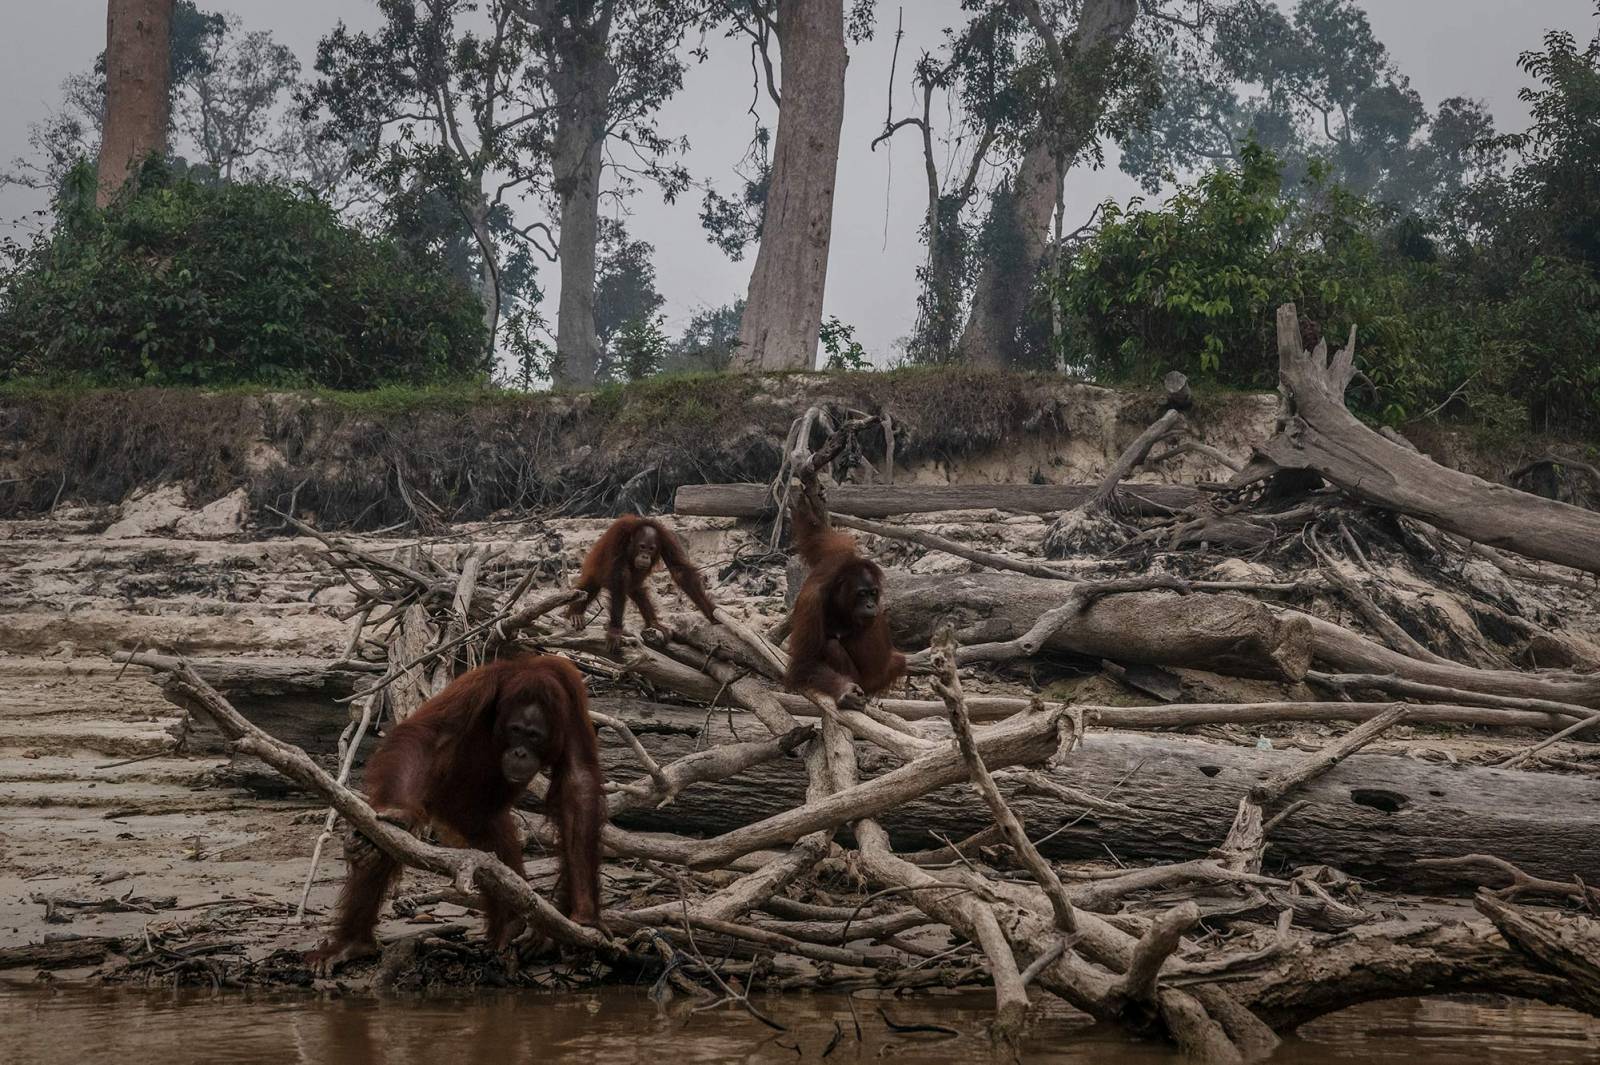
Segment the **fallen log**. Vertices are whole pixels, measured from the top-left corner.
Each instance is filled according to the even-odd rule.
[[[1203,725],[1246,725],[1290,722],[1362,722],[1385,711],[1390,702],[1288,701],[1253,703],[1179,703],[1156,706],[1078,706],[1090,723],[1126,731],[1162,730]],[[1502,728],[1525,728],[1556,732],[1583,720],[1569,714],[1454,703],[1412,704],[1411,723],[1472,725]],[[1030,709],[1033,700],[1012,696],[974,696],[967,699],[974,721],[996,721]],[[942,717],[943,707],[937,701],[891,698],[880,700],[881,709],[909,721]],[[778,698],[793,714],[812,718],[819,712],[802,697],[780,692]]]
[[[330,660],[317,657],[271,657],[187,658],[183,660],[208,684],[231,697],[264,697],[286,695],[344,696],[369,683],[386,668],[383,664],[354,660]],[[172,656],[149,652],[117,656],[118,660],[162,672],[176,669],[180,659]]]
[[[1322,618],[1285,609],[1284,614],[1303,617],[1312,629],[1313,657],[1317,663],[1335,672],[1351,674],[1387,674],[1412,684],[1524,699],[1534,699],[1600,709],[1600,673],[1582,673],[1564,670],[1527,671],[1484,669],[1464,664],[1421,662]]]
[[[1086,502],[1100,486],[1085,484],[1022,484],[908,485],[840,485],[829,489],[828,504],[830,511],[861,518],[878,518],[917,513],[991,509],[1040,514],[1072,509]],[[776,512],[769,486],[756,484],[692,484],[678,487],[674,502],[675,514],[754,519],[773,517]],[[1204,498],[1202,491],[1186,485],[1132,483],[1120,486],[1124,503],[1136,514],[1147,500],[1158,513],[1194,505]]]
[[[1307,803],[1268,835],[1267,866],[1327,863],[1393,888],[1463,891],[1460,877],[1420,866],[1417,859],[1491,852],[1539,876],[1600,882],[1600,853],[1590,844],[1600,830],[1600,782],[1580,777],[1432,764],[1375,752],[1353,755],[1296,794]],[[1036,837],[1049,833],[1040,850],[1051,859],[1104,857],[1108,839],[1123,860],[1181,861],[1205,856],[1229,832],[1240,798],[1258,781],[1296,766],[1307,756],[1291,752],[1226,746],[1172,736],[1093,730],[1060,769],[1036,770],[1055,782],[1116,801],[1089,811],[1024,787],[1005,796]],[[686,787],[665,810],[634,809],[617,817],[623,827],[699,835],[720,835],[802,804],[806,777],[798,759],[777,759],[723,781]],[[664,764],[709,744],[764,738],[764,729],[750,716],[640,702],[616,702],[607,709],[626,721],[656,760]],[[964,784],[917,797],[879,816],[898,849],[910,851],[969,835],[993,824],[986,807]],[[623,784],[644,776],[627,745],[605,733],[602,760],[609,778]],[[864,780],[899,764],[880,751],[857,744]]]
[[[97,965],[109,955],[122,950],[122,941],[116,937],[88,936],[68,939],[57,939],[0,948],[0,970],[23,969],[48,970]]]
[[[1259,602],[1236,595],[1198,593],[1184,596],[1158,590],[1099,597],[1069,619],[1044,641],[1043,649],[1120,662],[1195,668],[1241,676],[1293,681],[1304,677],[1311,663],[1310,627],[1297,616],[1283,617]],[[963,645],[1014,640],[1028,633],[1041,616],[1064,603],[1071,590],[1060,582],[1006,573],[929,576],[892,575],[889,586],[891,623],[897,646],[906,649],[926,647],[935,626],[946,619],[955,623]]]
[[[1571,979],[1542,965],[1505,941],[1494,926],[1479,922],[1417,925],[1413,922],[1394,922],[1347,934],[1324,936],[1303,942],[1244,972],[1235,973],[1227,985],[1235,996],[1277,1031],[1290,1030],[1317,1017],[1364,1002],[1390,998],[1468,993],[1510,995],[1563,1005],[1591,1014],[1600,1014],[1600,998],[1594,983]],[[1545,918],[1558,926],[1579,927],[1578,919]]]
[[[1258,449],[1252,461],[1229,483],[1239,488],[1285,471],[1313,471],[1352,497],[1418,518],[1477,543],[1600,574],[1600,513],[1496,484],[1441,465],[1367,427],[1345,407],[1344,394],[1354,375],[1354,327],[1346,347],[1329,358],[1325,340],[1312,353],[1303,350],[1296,306],[1286,303],[1277,312],[1280,389],[1288,406],[1277,434]]]
[[[1240,676],[1295,680],[1305,678],[1309,660],[1334,673],[1386,674],[1437,687],[1600,709],[1600,672],[1492,670],[1453,663],[1422,662],[1326,620],[1291,609],[1280,609],[1235,595],[1195,593],[1179,597],[1163,590],[1100,597],[1045,642],[1044,649],[1118,662],[1192,668]],[[1005,572],[922,576],[894,572],[888,578],[891,626],[898,647],[908,652],[925,646],[939,621],[953,619],[964,644],[1014,640],[1028,632],[1046,612],[1063,604],[1072,591],[1066,583]]]

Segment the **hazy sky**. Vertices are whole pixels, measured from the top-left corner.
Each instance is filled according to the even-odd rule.
[[[910,66],[921,50],[937,48],[945,27],[960,20],[959,0],[879,0],[879,32],[873,41],[852,49],[825,311],[857,326],[858,336],[881,361],[909,330],[915,314],[915,269],[922,256],[916,232],[925,207],[925,178],[914,130],[903,131],[892,148],[868,149],[884,120],[895,15],[903,9],[905,29],[894,99],[899,116],[914,103]],[[1587,41],[1595,29],[1593,0],[1363,0],[1375,31],[1431,109],[1447,96],[1464,95],[1484,100],[1501,129],[1522,129],[1528,114],[1516,94],[1526,81],[1514,63],[1518,52],[1538,46],[1546,30],[1565,27]],[[0,161],[26,151],[27,126],[58,104],[60,80],[89,66],[104,45],[105,0],[0,0]],[[661,130],[690,139],[689,165],[697,180],[710,180],[726,193],[735,189],[731,168],[743,153],[752,131],[747,107],[753,97],[749,51],[739,41],[710,37],[711,59],[689,71],[684,90],[662,110]],[[670,333],[676,333],[691,313],[743,295],[754,252],[734,263],[706,241],[698,223],[700,193],[693,190],[668,207],[647,188],[629,202],[628,229],[655,245],[659,288],[666,297]],[[251,28],[265,28],[296,51],[309,68],[317,39],[341,19],[359,28],[377,21],[372,0],[200,0],[202,9],[232,10]],[[1069,217],[1085,217],[1094,204],[1109,196],[1124,198],[1138,191],[1116,168],[1114,151],[1102,172],[1074,171],[1068,178]],[[42,205],[41,198],[24,190],[0,189],[0,216],[6,223]],[[548,267],[543,278],[554,318],[555,267]]]

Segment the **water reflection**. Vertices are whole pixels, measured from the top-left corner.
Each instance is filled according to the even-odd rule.
[[[455,998],[350,999],[80,991],[43,992],[0,988],[0,1061],[31,1065],[211,1065],[219,1063],[303,1062],[336,1065],[506,1065],[511,1062],[603,1062],[607,1065],[819,1061],[830,1043],[829,1064],[900,1057],[923,1065],[955,1065],[991,1059],[983,1028],[991,1000],[978,993],[900,1000],[857,995],[854,1013],[843,995],[798,995],[764,1001],[763,1008],[790,1028],[778,1034],[733,1010],[691,1015],[685,1003],[658,1009],[641,993],[623,990],[561,995],[502,994]],[[1361,1007],[1311,1024],[1276,1056],[1284,1062],[1525,1062],[1559,1065],[1600,1060],[1600,1021],[1533,1003],[1405,1000]],[[1166,1047],[1129,1042],[1112,1030],[1086,1026],[1081,1017],[1059,1007],[1038,1020],[1021,1056],[1028,1065],[1137,1065],[1178,1060]],[[962,1036],[896,1034],[878,1016],[880,1005],[896,1023],[937,1024],[957,1028]]]

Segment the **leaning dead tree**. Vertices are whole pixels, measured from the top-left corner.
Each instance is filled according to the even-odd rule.
[[[1279,379],[1284,406],[1278,433],[1259,448],[1253,461],[1233,479],[1234,486],[1244,486],[1288,470],[1314,471],[1352,497],[1415,517],[1473,542],[1600,574],[1600,513],[1526,493],[1441,466],[1418,452],[1367,427],[1346,408],[1344,394],[1355,374],[1355,330],[1353,326],[1346,346],[1330,356],[1325,338],[1310,353],[1303,350],[1298,316],[1292,303],[1278,310]]]
[[[895,640],[914,667],[905,689],[854,710],[786,691],[781,615],[781,563],[764,528],[745,533],[758,561],[734,560],[762,592],[724,599],[715,622],[685,614],[610,651],[598,631],[573,631],[551,613],[570,600],[556,558],[516,564],[471,543],[377,551],[291,520],[353,592],[351,645],[321,689],[314,668],[195,662],[149,652],[130,659],[163,674],[168,697],[307,790],[401,863],[445,879],[436,896],[473,906],[471,891],[492,894],[560,948],[600,962],[562,979],[652,978],[705,1004],[731,1003],[781,1027],[780,999],[750,1000],[753,990],[975,987],[994,995],[994,1037],[1017,1041],[1044,995],[1206,1061],[1257,1061],[1304,1021],[1369,999],[1467,991],[1521,995],[1600,1015],[1597,861],[1600,649],[1554,620],[1561,606],[1590,596],[1592,578],[1562,569],[1550,537],[1442,511],[1420,481],[1448,471],[1353,419],[1341,401],[1353,353],[1286,351],[1284,421],[1234,488],[1130,482],[1183,443],[1176,409],[1161,414],[1094,486],[993,486],[948,497],[1015,512],[1032,552],[1007,541],[992,509],[969,521],[945,512],[932,529],[874,519],[939,507],[926,486],[892,485],[894,422],[884,412],[814,409],[795,422],[780,483],[684,490],[702,512],[760,517],[805,491],[884,564]],[[437,849],[379,822],[349,784],[364,735],[403,715],[463,668],[523,649],[567,656],[588,675],[608,786],[606,935],[567,924],[544,898],[553,861],[532,861],[528,883],[487,854]],[[267,682],[339,694],[349,712],[272,737],[228,701]],[[1454,918],[1395,922],[1385,891],[1469,892],[1486,888]],[[1046,522],[1075,507],[1094,515],[1105,544],[1041,558]],[[1524,494],[1482,483],[1509,524],[1527,512],[1568,520]],[[1377,486],[1353,453],[1379,446],[1407,452]],[[536,854],[556,838],[539,813],[539,779],[528,801],[527,848]],[[1470,730],[1471,743],[1439,757],[1428,729]],[[1546,565],[1481,555],[1472,544],[1506,547]],[[1042,698],[1046,683],[1067,677],[1091,686]],[[380,970],[417,962],[394,951]]]

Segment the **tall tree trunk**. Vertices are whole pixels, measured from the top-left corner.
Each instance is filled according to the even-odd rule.
[[[779,0],[777,13],[782,99],[764,222],[732,367],[738,371],[810,370],[815,364],[828,261],[847,60],[844,40],[842,0]]]
[[[165,151],[170,108],[170,39],[174,0],[109,0],[107,11],[107,43],[105,57],[107,96],[98,167],[97,204],[103,207],[114,198],[147,154]]]
[[[604,39],[591,48],[575,48],[557,79],[556,88],[560,115],[555,136],[554,170],[561,211],[559,245],[561,288],[558,315],[556,384],[580,389],[594,385],[601,351],[594,316],[602,151],[606,134],[608,96],[617,79],[617,71],[606,55]]]
[[[483,305],[483,316],[491,352],[493,351],[501,309],[501,287],[499,275],[500,264],[498,250],[489,228],[489,206],[486,197],[480,193],[469,213],[469,224],[479,251],[478,281],[480,298]]]
[[[977,364],[1008,365],[1014,360],[1015,338],[1041,262],[1057,200],[1059,177],[1094,137],[1109,86],[1105,77],[1104,55],[1130,31],[1137,16],[1137,0],[1086,0],[1068,53],[1061,57],[1055,76],[1057,85],[1071,84],[1087,97],[1059,110],[1079,117],[1071,128],[1053,128],[1043,119],[1036,125],[1034,138],[1024,155],[1013,183],[1013,220],[1020,246],[1013,252],[991,253],[981,268],[968,321],[957,349],[963,359]],[[1068,62],[1076,67],[1094,64],[1088,72],[1066,70]]]
[[[985,260],[974,293],[971,311],[956,350],[961,360],[975,365],[1008,366],[1015,360],[1015,333],[1028,304],[1034,278],[1044,255],[1048,231],[1056,200],[1056,161],[1047,144],[1035,143],[1026,151],[1012,184],[1009,223],[1018,244],[1014,251],[1001,256],[992,251]]]

